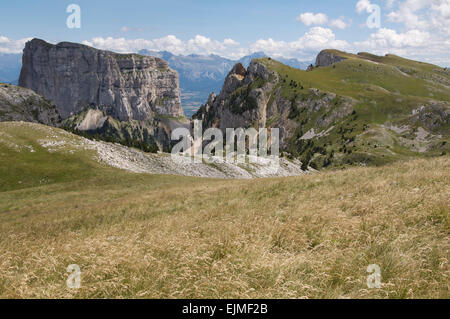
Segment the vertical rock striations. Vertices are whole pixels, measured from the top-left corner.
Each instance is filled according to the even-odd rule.
[[[84,45],[65,42],[54,45],[38,39],[34,39],[26,44],[23,55],[23,64],[19,81],[20,86],[32,89],[50,100],[56,105],[62,117],[66,118],[81,111],[88,106],[95,106],[105,111],[109,115],[121,121],[136,120],[148,120],[154,118],[155,114],[174,116],[183,116],[180,97],[178,74],[170,68],[164,60],[154,57],[146,57],[134,54],[119,54],[95,49]]]
[[[181,104],[178,73],[169,68],[167,62],[157,57],[146,57],[135,54],[120,54],[99,50],[80,44],[64,42],[54,45],[38,39],[34,39],[26,44],[23,55],[23,65],[18,85],[36,91],[54,103],[64,121],[61,125],[69,130],[103,139],[141,148],[145,150],[169,150],[171,143],[170,138],[171,130],[179,126],[186,126],[186,121]]]
[[[330,50],[322,50],[318,55],[316,59],[316,66],[325,67],[329,66],[347,59],[345,57],[341,56],[340,56],[338,51]]]

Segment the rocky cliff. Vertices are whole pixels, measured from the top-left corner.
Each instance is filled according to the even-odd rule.
[[[178,74],[170,68],[164,60],[154,57],[146,57],[134,54],[120,54],[99,50],[80,44],[64,42],[54,45],[38,39],[34,39],[26,44],[23,54],[23,64],[19,81],[20,86],[32,89],[53,102],[57,107],[64,119],[72,115],[78,113],[88,106],[99,107],[115,118],[122,121],[133,120],[146,120],[153,119],[155,114],[160,114],[174,116],[183,116],[183,111],[181,106]]]
[[[350,114],[353,110],[353,100],[348,98],[342,98],[337,106],[331,103],[336,99],[336,94],[320,92],[316,89],[307,89],[292,80],[288,83],[294,93],[295,89],[295,96],[286,95],[285,85],[288,78],[282,76],[278,73],[269,69],[261,60],[253,60],[247,70],[240,64],[236,64],[228,75],[219,95],[211,94],[206,104],[200,108],[193,118],[202,120],[204,129],[215,126],[225,132],[227,128],[246,128],[250,127],[259,128],[280,128],[280,141],[282,148],[287,149],[293,136],[301,137],[306,131],[299,130],[298,115],[300,111],[304,114],[303,124],[307,121],[313,122],[317,129],[326,130],[331,123]],[[322,113],[322,117],[317,117],[318,113]]]
[[[324,67],[329,66],[342,61],[346,59],[346,57],[339,55],[339,51],[329,50],[322,50],[318,55],[316,59],[316,66]]]
[[[22,121],[39,123],[51,126],[55,126],[59,125],[61,118],[55,106],[49,101],[31,90],[7,84],[0,84],[0,122],[11,121]]]
[[[54,45],[38,39],[34,39],[26,44],[23,56],[23,63],[19,83],[23,87],[29,88],[41,94],[54,103],[63,119],[62,127],[77,133],[140,148],[147,151],[169,150],[171,144],[170,137],[172,128],[186,125],[181,103],[178,74],[168,67],[168,63],[158,57],[146,57],[135,54],[120,54],[99,50],[80,44],[64,42]]]

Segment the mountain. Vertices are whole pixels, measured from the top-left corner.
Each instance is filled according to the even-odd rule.
[[[295,69],[270,58],[254,59],[247,69],[238,62],[228,75],[219,96],[212,94],[206,104],[192,117],[203,121],[203,129],[218,127],[225,133],[225,128],[250,127],[280,128],[281,148],[288,156],[301,159],[305,166],[320,168],[333,166],[382,164],[402,158],[439,155],[449,152],[450,146],[450,71],[434,65],[408,60],[394,55],[378,56],[367,53],[351,54],[334,50],[325,50],[318,55],[316,67],[308,71]]]
[[[23,56],[23,64],[18,85],[34,90],[54,103],[65,122],[64,126],[77,132],[82,131],[103,138],[135,145],[136,143],[144,149],[167,149],[170,145],[170,131],[178,122],[179,117],[183,123],[183,111],[181,105],[178,74],[170,68],[164,60],[156,57],[147,57],[135,54],[121,54],[95,49],[81,44],[64,42],[54,45],[38,39],[33,39],[26,44]]]
[[[170,67],[177,71],[180,76],[181,97],[184,111],[188,117],[192,116],[204,102],[208,97],[211,92],[220,92],[224,80],[230,69],[238,62],[247,67],[254,58],[268,57],[264,52],[257,52],[244,57],[237,61],[225,58],[215,55],[196,55],[194,54],[185,56],[181,55],[175,55],[166,51],[156,51],[142,50],[137,53],[147,56],[155,56],[163,59],[167,61]],[[310,63],[301,62],[296,59],[282,59],[280,61],[293,67],[306,69]]]
[[[0,82],[13,84],[16,85],[18,81],[19,76],[22,62],[22,54],[8,54],[0,53]]]
[[[164,60],[154,57],[120,54],[99,50],[80,44],[64,42],[54,45],[38,39],[34,39],[26,44],[23,57],[23,64],[18,85],[32,89],[54,102],[59,109],[62,116],[66,118],[81,111],[84,107],[92,105],[107,109],[110,114],[121,120],[147,120],[153,118],[154,113],[175,116],[183,116],[179,92],[179,83],[177,73],[170,69]]]
[[[39,123],[51,126],[57,126],[60,122],[61,119],[59,113],[54,105],[49,101],[43,97],[28,89],[8,84],[0,83],[0,122],[11,121],[22,121]]]

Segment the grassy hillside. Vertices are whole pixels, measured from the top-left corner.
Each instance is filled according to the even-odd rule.
[[[450,156],[398,163],[380,168],[355,168],[300,177],[244,181],[201,179],[166,176],[132,174],[94,162],[91,154],[74,149],[52,152],[40,146],[39,140],[50,134],[57,139],[82,139],[61,130],[23,123],[0,123],[0,249],[0,297],[55,297],[208,298],[313,298],[413,298],[449,298],[450,202]],[[66,286],[66,267],[71,264],[79,264],[82,272],[81,290],[69,290]],[[368,289],[366,285],[368,264],[379,264],[382,272],[382,289]]]
[[[327,67],[317,67],[310,71],[294,69],[271,59],[256,60],[278,74],[280,79],[272,91],[265,93],[273,96],[269,103],[273,102],[278,94],[293,105],[289,119],[296,121],[296,129],[293,133],[287,149],[290,153],[312,163],[314,167],[352,165],[383,164],[406,158],[436,156],[448,153],[450,149],[450,71],[434,65],[413,61],[392,55],[377,56],[366,53],[356,55],[328,49],[332,53],[346,58],[346,60]],[[299,139],[313,128],[316,134],[321,131],[328,133],[321,136],[316,136],[307,144]],[[274,121],[274,126],[286,127],[286,121],[282,123]],[[332,94],[336,96],[330,102],[325,99]],[[345,114],[350,104],[353,112]],[[319,107],[311,107],[316,101]]]
[[[347,59],[328,67],[319,67],[309,72],[295,69],[271,59],[264,58],[257,60],[288,79],[302,83],[305,88],[316,88],[326,92],[330,92],[359,99],[375,99],[384,98],[385,95],[402,96],[408,100],[426,102],[432,99],[440,101],[450,101],[450,71],[438,66],[410,60],[393,55],[377,56],[366,53],[355,55],[333,50],[328,50],[340,56],[346,57]],[[291,95],[296,91],[284,84],[285,95]],[[399,107],[404,105],[401,101],[397,103]]]

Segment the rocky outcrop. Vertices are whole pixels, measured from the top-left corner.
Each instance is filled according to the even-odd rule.
[[[65,42],[54,45],[38,39],[34,39],[26,44],[23,56],[23,65],[19,82],[21,86],[29,88],[41,94],[53,102],[64,120],[63,127],[79,134],[94,136],[100,139],[117,142],[130,146],[138,147],[146,151],[169,150],[171,145],[170,135],[173,128],[184,125],[185,119],[181,105],[178,73],[170,69],[165,61],[156,57],[146,57],[135,54],[120,54],[95,49],[84,45]],[[167,121],[171,121],[171,125],[166,125]]]
[[[266,110],[268,101],[268,97],[264,95],[264,91],[270,91],[276,82],[274,73],[269,72],[263,64],[259,63],[254,60],[247,70],[239,63],[235,65],[226,78],[222,89],[219,95],[211,94],[206,105],[202,106],[198,112],[194,115],[193,119],[201,119],[204,123],[204,127],[217,127],[224,131],[228,128],[249,127],[252,123],[257,122],[264,126],[266,117]]]
[[[109,115],[121,121],[136,120],[152,120],[158,114],[173,116],[183,116],[180,97],[178,74],[170,68],[164,60],[154,57],[146,57],[135,54],[120,54],[99,50],[80,44],[64,42],[54,45],[38,39],[34,39],[26,44],[23,55],[23,64],[18,85],[34,90],[53,102],[57,107],[62,117],[66,118],[81,111],[88,106],[94,106],[102,109]]]
[[[339,55],[337,51],[326,50],[322,50],[318,55],[316,59],[316,66],[322,67],[326,67],[342,61],[346,59],[345,57]]]
[[[352,113],[354,101],[340,96],[339,102],[335,94],[322,92],[316,89],[307,89],[295,82],[287,83],[286,79],[266,65],[274,62],[271,60],[254,60],[246,71],[241,64],[237,64],[230,72],[219,95],[211,94],[208,100],[192,118],[203,121],[203,129],[214,127],[218,128],[225,134],[227,128],[280,128],[280,141],[282,149],[287,150],[292,142],[292,138],[297,134],[299,139],[304,133],[301,129],[306,123],[324,131],[328,130],[333,122]],[[298,94],[287,96],[285,92],[287,86]]]
[[[58,126],[61,119],[56,107],[49,101],[31,90],[7,84],[0,84],[0,122],[11,121],[21,121],[38,123],[53,126]]]

